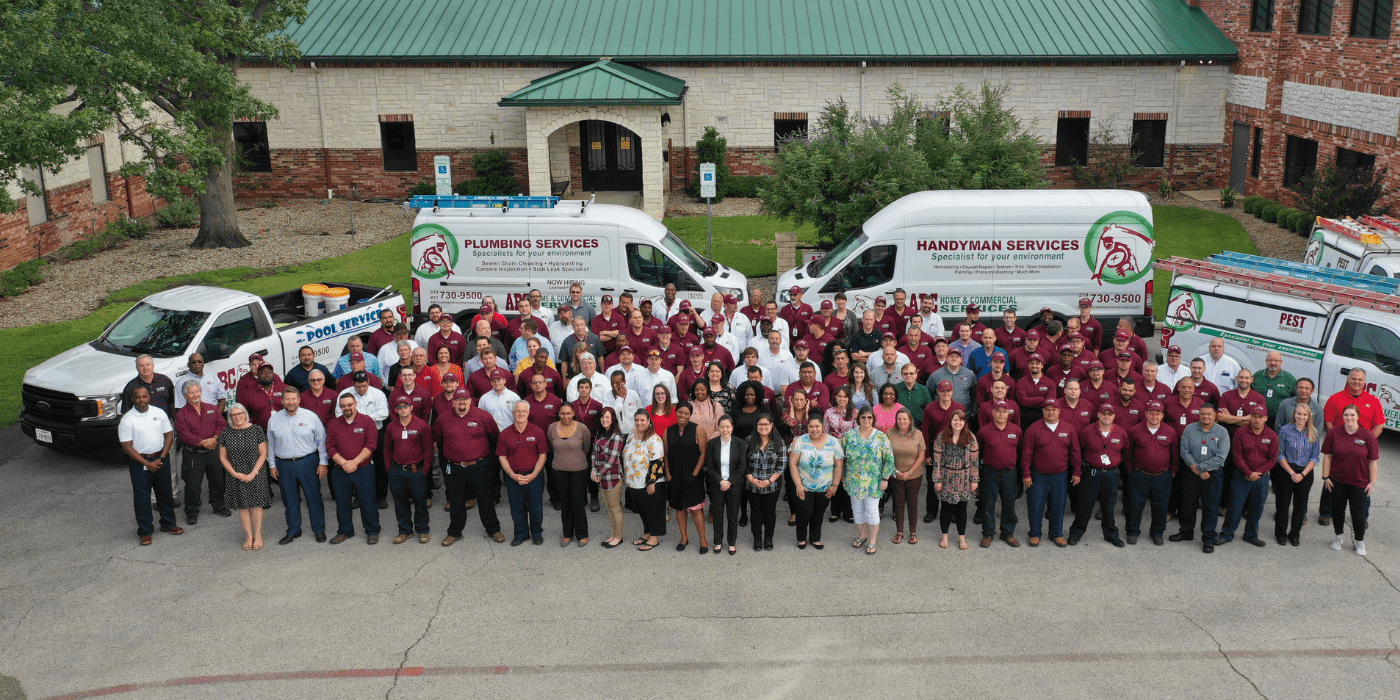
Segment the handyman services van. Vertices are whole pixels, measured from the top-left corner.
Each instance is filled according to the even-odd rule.
[[[632,293],[635,302],[663,299],[666,284],[676,284],[678,299],[687,299],[707,309],[714,292],[735,295],[745,304],[747,286],[744,274],[699,255],[657,220],[635,208],[537,196],[503,197],[417,196],[407,204],[419,209],[411,238],[411,263],[413,270],[413,306],[415,314],[423,314],[430,305],[439,303],[446,312],[477,311],[485,296],[491,296],[506,314],[515,310],[515,302],[533,289],[540,289],[549,307],[568,301],[571,284],[582,284],[584,298],[597,309],[602,296]]]
[[[1078,314],[1079,299],[1092,298],[1097,317],[1133,316],[1137,334],[1152,336],[1152,266],[1155,241],[1151,206],[1141,193],[1120,190],[924,191],[903,197],[880,210],[826,256],[784,274],[776,286],[783,302],[792,286],[804,288],[804,302],[814,305],[844,291],[850,307],[858,311],[871,308],[878,295],[890,300],[896,288],[904,288],[913,307],[929,296],[946,322],[962,319],[967,304],[979,304],[985,319],[994,319],[1006,308],[1016,308],[1023,324],[1035,321],[1038,311],[1047,306],[1061,319]]]
[[[1354,271],[1391,278],[1400,277],[1400,220],[1386,216],[1363,216],[1358,220],[1317,218],[1304,258],[1304,262],[1322,267]]]

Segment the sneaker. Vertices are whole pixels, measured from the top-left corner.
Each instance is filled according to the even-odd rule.
[[[1332,550],[1337,551],[1341,551],[1343,543],[1343,536],[1338,535],[1330,546]]]
[[[1364,556],[1366,555],[1366,549],[1364,541],[1355,541],[1354,546],[1354,550],[1357,555]]]

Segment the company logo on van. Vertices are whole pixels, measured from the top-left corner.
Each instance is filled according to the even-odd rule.
[[[1320,230],[1313,234],[1310,238],[1303,260],[1304,264],[1315,265],[1320,265],[1324,244],[1322,231]]]
[[[1200,295],[1196,292],[1188,290],[1180,290],[1168,303],[1163,324],[1166,328],[1176,331],[1187,331],[1196,328],[1203,313],[1203,301]]]
[[[1092,273],[1091,279],[1098,282],[1119,285],[1128,284],[1139,280],[1150,272],[1155,242],[1152,225],[1143,217],[1133,212],[1117,211],[1102,217],[1091,227],[1085,240],[1084,251],[1086,262]]]
[[[436,224],[424,224],[414,228],[411,244],[411,258],[414,269],[419,277],[427,279],[438,279],[451,275],[458,262],[459,246],[454,236],[443,226]]]

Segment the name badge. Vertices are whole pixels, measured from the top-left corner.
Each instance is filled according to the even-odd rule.
[[[352,432],[354,433],[352,434],[361,434],[365,433],[363,428],[354,428]]]
[[[1063,438],[1067,438],[1069,434],[1065,433],[1057,433],[1057,437]]]
[[[1272,398],[1273,394],[1273,389],[1268,389],[1266,393],[1266,398]]]
[[[1101,464],[1106,466],[1110,465],[1110,460],[1107,455],[1102,455],[1101,453],[1100,458]]]
[[[1110,439],[1110,444],[1120,444],[1120,439]]]
[[[405,430],[401,432],[401,439],[408,439],[409,435],[409,431]]]
[[[1207,446],[1203,444],[1200,451],[1202,456],[1208,456],[1209,452],[1208,448]]]
[[[1362,439],[1355,439],[1354,442],[1355,444],[1364,446],[1367,443]]]
[[[1008,440],[1017,440],[1019,436],[1013,433],[1011,434],[1007,434],[1006,436]]]
[[[1184,414],[1180,417],[1179,421],[1182,426],[1187,425],[1187,418]]]
[[[1261,440],[1261,444],[1267,445],[1272,443],[1273,442],[1269,439],[1265,439]]]

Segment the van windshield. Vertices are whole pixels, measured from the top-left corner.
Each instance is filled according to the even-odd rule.
[[[136,355],[147,354],[159,358],[182,356],[210,314],[205,312],[168,310],[142,302],[110,328],[91,345],[97,349],[122,354]]]
[[[714,273],[717,268],[716,264],[700,255],[688,246],[672,232],[668,230],[661,242],[664,248],[695,272],[703,276],[708,276]]]
[[[869,239],[863,231],[857,231],[848,237],[835,248],[822,257],[812,262],[808,269],[808,276],[813,277],[823,277],[832,271],[850,255],[852,251],[860,248]]]

